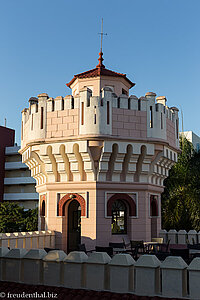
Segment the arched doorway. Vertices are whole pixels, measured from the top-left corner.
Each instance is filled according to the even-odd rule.
[[[58,205],[59,216],[63,216],[64,217],[62,221],[62,232],[61,230],[62,238],[62,247],[64,250],[69,252],[69,250],[74,249],[72,250],[77,250],[78,243],[80,243],[80,238],[77,237],[81,236],[81,232],[80,227],[81,217],[86,217],[86,203],[84,198],[80,195],[76,193],[68,193],[62,197],[59,202]],[[76,219],[76,214],[78,215],[78,221],[79,221],[78,225],[79,229],[77,226],[73,226],[69,227],[69,225],[75,225]],[[80,230],[78,230],[79,234],[79,236],[77,232],[74,227],[75,227]],[[70,242],[71,238],[72,236],[72,241],[77,241],[75,245],[75,242]],[[76,204],[71,204],[74,200]],[[74,211],[78,211],[78,213],[74,213],[72,212]],[[73,220],[74,217],[74,222]]]
[[[68,211],[67,216],[68,214],[67,235],[67,250],[68,252],[72,251],[77,250],[78,246],[81,242],[81,208],[80,203],[76,200],[72,200],[69,204],[67,208]]]
[[[45,216],[45,201],[43,199],[42,204],[41,215],[44,216]]]

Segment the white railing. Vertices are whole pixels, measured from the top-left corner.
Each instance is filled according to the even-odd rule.
[[[111,259],[107,253],[93,252],[89,257],[83,252],[74,251],[68,254],[60,250],[51,251],[47,254],[45,250],[34,249],[27,251],[24,249],[15,249],[9,250],[6,248],[0,248],[0,280],[4,281],[17,282],[29,284],[37,284],[51,286],[60,286],[68,288],[95,290],[104,290],[119,293],[130,293],[143,296],[157,296],[182,299],[199,299],[200,258],[195,258],[188,266],[181,257],[167,257],[162,263],[153,255],[143,255],[135,262],[133,258],[128,254],[117,254]],[[34,269],[34,273],[29,271]]]
[[[40,231],[26,232],[6,233],[0,233],[0,247],[9,247],[10,249],[17,248],[28,249],[26,250],[33,249],[39,249],[50,248],[55,249],[55,232],[53,231],[48,230],[46,231]]]

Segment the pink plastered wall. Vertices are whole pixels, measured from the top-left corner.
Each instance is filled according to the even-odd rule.
[[[149,192],[150,191],[138,191],[136,183],[132,191],[134,194],[137,190],[137,217],[130,217],[128,213],[127,224],[127,235],[112,235],[111,230],[111,217],[106,217],[106,201],[113,195],[118,191],[108,190],[106,186],[104,190],[101,184],[99,189],[92,188],[89,192],[89,200],[87,204],[87,216],[81,218],[81,243],[85,243],[87,250],[94,249],[96,245],[99,246],[108,246],[110,242],[122,242],[122,237],[126,240],[138,240],[151,241],[151,221],[149,209],[150,193],[157,193],[157,190]],[[66,251],[67,243],[67,228],[68,206],[65,207],[65,216],[57,216],[56,211],[57,209],[56,194],[55,190],[47,193],[48,209],[48,216],[46,216],[45,220],[49,230],[56,230],[56,246]],[[157,219],[157,233],[161,228],[160,208],[159,211],[159,216]],[[130,187],[126,193],[130,194]]]
[[[76,136],[78,135],[79,114],[79,109],[68,109],[68,110],[49,112],[47,112],[47,138],[59,137]]]
[[[108,246],[110,242],[122,242],[122,237],[126,240],[138,240],[151,241],[151,219],[149,211],[149,192],[143,191],[138,192],[137,207],[138,214],[136,218],[134,217],[128,217],[127,231],[127,235],[112,235],[111,230],[111,218],[105,218],[105,192],[108,190],[97,190],[97,197],[96,201],[97,201],[96,205],[97,211],[96,227],[97,233],[96,240],[96,244],[100,246]],[[157,219],[157,231],[161,230],[161,218],[159,213],[159,217]],[[132,191],[134,192],[137,191],[137,188]]]
[[[112,134],[115,135],[122,137],[141,138],[146,138],[147,136],[147,118],[146,113],[145,111],[141,111],[131,110],[119,108],[113,108],[112,113]]]
[[[175,135],[176,135],[175,129],[175,125],[174,122],[170,121],[172,120],[166,119],[166,130],[167,140],[171,146],[175,146],[176,148],[176,139]]]
[[[95,248],[97,241],[97,233],[96,229],[97,225],[97,215],[96,190],[94,189],[89,191],[89,200],[87,209],[88,213],[88,214],[87,218],[83,217],[81,219],[81,243],[83,243],[86,245],[86,249],[90,250]]]
[[[102,245],[107,247],[112,240],[111,229],[111,218],[105,218],[105,191],[103,190],[97,190],[97,197],[96,201],[97,213],[97,245],[100,246]]]

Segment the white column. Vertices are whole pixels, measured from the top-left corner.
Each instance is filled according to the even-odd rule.
[[[193,259],[188,268],[189,274],[189,295],[191,299],[199,299],[200,292],[199,291],[199,287],[200,269],[200,258],[198,257]]]
[[[84,263],[88,260],[88,256],[83,252],[78,251],[74,251],[70,253],[69,253],[67,257],[64,260],[64,278],[63,283],[64,287],[68,288],[77,289],[84,288],[85,286],[85,265]]]
[[[43,259],[43,263],[44,281],[44,285],[55,286],[59,286],[63,285],[63,279],[61,275],[62,273],[62,269],[63,265],[62,263],[63,261],[66,257],[67,256],[65,252],[61,250],[51,250]]]
[[[184,230],[179,230],[178,233],[178,244],[186,244],[187,236],[187,232]]]
[[[108,283],[108,264],[111,260],[110,256],[106,253],[102,252],[93,252],[89,257],[86,263],[86,289],[95,290],[99,290],[99,291],[103,290],[108,289],[108,288],[105,283]]]
[[[28,251],[28,252],[23,258],[23,275],[22,282],[28,284],[43,284],[43,263],[42,259],[47,255],[46,251],[42,249],[32,249]]]
[[[168,240],[170,240],[170,244],[177,244],[177,231],[174,229],[170,229],[168,233]]]
[[[163,238],[163,243],[167,243],[167,231],[165,229],[161,229],[163,230],[160,230],[159,235],[160,238]]]
[[[16,241],[17,237],[12,233],[5,233],[5,237],[7,240],[7,247],[9,247],[11,249],[16,248]]]
[[[158,294],[160,290],[160,262],[155,255],[142,255],[137,261],[135,264],[135,292],[137,295],[148,296],[153,296]]]
[[[28,249],[28,250],[32,248],[37,248],[37,243],[34,243],[33,238],[35,236],[34,232],[27,232],[26,241],[26,249]]]
[[[171,297],[185,297],[187,294],[187,267],[188,267],[184,260],[180,257],[172,256],[168,256],[165,260],[161,265],[162,277],[162,296]]]
[[[190,230],[188,233],[188,239],[190,244],[198,243],[197,242],[197,231],[195,230]]]
[[[16,238],[15,243],[15,247],[18,248],[23,248],[23,237],[21,233],[19,232],[14,233],[13,234]]]
[[[1,247],[9,247],[8,244],[9,239],[6,235],[6,233],[2,233],[1,235],[0,233],[1,239]]]
[[[110,290],[113,292],[124,293],[133,292],[134,288],[134,265],[135,261],[134,260],[131,256],[130,254],[116,254],[112,259],[110,263],[109,262],[110,276]]]
[[[44,249],[45,245],[45,239],[46,231],[39,231],[39,249]]]
[[[0,282],[2,279],[2,274],[6,272],[5,271],[3,267],[4,263],[3,265],[3,257],[7,254],[9,253],[7,252],[11,251],[6,247],[1,247],[0,250]]]
[[[22,266],[21,261],[22,263],[22,258],[24,257],[27,252],[27,250],[25,249],[19,249],[15,248],[17,249],[12,249],[4,256],[3,261],[3,265],[5,262],[5,270],[4,268],[5,273],[2,274],[3,280],[6,281],[17,282],[21,282],[21,274],[23,273]]]
[[[52,248],[56,249],[55,248],[55,231],[52,231],[48,230],[48,231],[50,235],[50,243],[49,247]]]

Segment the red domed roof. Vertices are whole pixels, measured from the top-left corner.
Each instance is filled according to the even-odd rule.
[[[102,56],[103,54],[101,51],[99,54],[99,63],[96,67],[96,68],[89,70],[85,72],[74,75],[74,77],[70,82],[66,84],[69,88],[77,78],[83,79],[81,78],[88,78],[102,76],[120,77],[125,79],[130,85],[130,89],[131,88],[136,84],[132,82],[126,77],[126,74],[114,72],[114,71],[105,68],[105,67],[102,62],[103,60]]]

